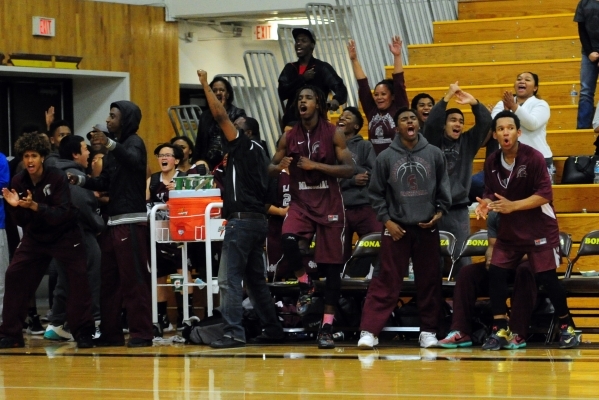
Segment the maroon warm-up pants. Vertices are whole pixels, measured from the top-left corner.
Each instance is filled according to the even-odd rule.
[[[66,306],[66,319],[73,335],[76,339],[83,329],[88,330],[90,335],[94,332],[94,322],[91,310],[91,294],[87,276],[87,258],[81,232],[78,226],[74,226],[71,230],[67,231],[55,243],[41,243],[33,240],[26,233],[16,250],[6,273],[4,304],[2,316],[4,321],[0,327],[0,335],[15,338],[22,338],[23,323],[26,319],[30,297],[34,294],[52,258],[56,259],[64,265],[68,279],[69,294]]]
[[[409,257],[413,262],[417,299],[422,331],[437,333],[439,325],[442,305],[442,281],[439,268],[440,244],[439,229],[423,229],[417,226],[401,226],[406,232],[400,240],[394,242],[390,235],[383,232],[381,244],[380,259],[380,270],[377,276],[373,277],[369,286],[362,315],[360,329],[378,335],[386,323],[391,313],[397,305],[404,277],[407,273],[409,264]]]
[[[361,205],[363,206],[347,207],[345,210],[346,232],[345,230],[346,239],[344,245],[344,260],[346,261],[350,258],[352,251],[352,237],[355,232],[360,237],[366,234],[374,232],[381,232],[383,225],[376,217],[376,213],[370,205]]]
[[[101,267],[102,271],[101,292],[101,326],[102,338],[107,341],[114,342],[124,341],[121,322],[121,305],[123,304],[127,312],[130,338],[153,339],[153,334],[151,310],[151,276],[148,264],[148,224],[138,223],[109,226],[99,239],[102,256]]]

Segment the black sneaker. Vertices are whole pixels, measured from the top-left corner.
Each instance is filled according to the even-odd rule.
[[[488,337],[482,347],[483,350],[490,350],[494,351],[499,350],[502,348],[507,348],[507,347],[512,339],[512,334],[509,329],[498,329],[500,330],[494,331],[492,335]]]
[[[332,333],[332,325],[328,324],[324,324],[320,329],[317,337],[318,349],[334,349],[335,345]]]
[[[93,343],[95,347],[120,347],[125,345],[125,343],[124,339],[119,340],[115,341],[110,341],[104,338],[101,334],[100,337],[96,339],[93,339]]]
[[[563,349],[576,347],[580,344],[581,336],[578,332],[575,331],[574,327],[568,326],[561,330],[559,345],[559,347]]]
[[[285,338],[283,333],[281,337],[271,337],[264,332],[260,334],[260,335],[250,339],[246,342],[249,344],[257,345],[278,344],[283,343]]]
[[[239,347],[243,347],[247,344],[245,342],[236,340],[232,338],[228,337],[224,337],[222,338],[217,340],[210,343],[209,346],[213,348],[220,349],[235,348]]]
[[[127,346],[131,348],[146,347],[150,347],[153,345],[153,341],[150,339],[146,339],[140,338],[134,337],[136,338],[130,338],[128,343]]]
[[[0,339],[0,348],[19,348],[24,347],[24,342],[23,338],[3,337],[1,338]]]
[[[81,349],[88,348],[93,348],[94,346],[94,342],[93,335],[86,334],[82,334],[76,339],[77,345],[77,347]]]
[[[29,316],[27,320],[28,325],[26,331],[28,334],[37,335],[42,335],[45,333],[45,329],[42,325],[40,320],[40,316],[36,314],[37,315]]]
[[[312,302],[312,297],[315,290],[314,285],[311,278],[308,277],[308,283],[299,283],[300,294],[296,306],[296,311],[299,316],[302,316],[306,314]]]

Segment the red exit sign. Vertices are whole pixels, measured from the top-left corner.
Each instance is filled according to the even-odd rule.
[[[33,19],[32,25],[33,31],[33,35],[37,36],[41,36],[54,37],[55,35],[55,19],[51,18],[35,16]]]
[[[266,24],[264,25],[257,25],[254,27],[253,34],[255,40],[278,40],[277,29],[277,25],[270,25]]]

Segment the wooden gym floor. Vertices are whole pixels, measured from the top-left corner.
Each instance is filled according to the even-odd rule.
[[[241,349],[215,350],[208,347],[177,344],[161,345],[141,349],[111,348],[77,349],[74,343],[56,343],[26,334],[26,348],[0,350],[0,399],[227,399],[388,399],[392,398],[465,399],[599,399],[599,346],[586,343],[575,349],[561,350],[554,345],[533,344],[523,350],[482,351],[477,347],[466,349],[420,349],[415,340],[405,342],[384,344],[373,351],[358,350],[355,340],[340,343],[335,350],[318,350],[313,342],[301,342],[272,346],[247,346]]]

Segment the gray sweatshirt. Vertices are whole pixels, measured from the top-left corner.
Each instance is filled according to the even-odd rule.
[[[348,207],[365,205],[369,205],[368,190],[368,185],[360,186],[355,184],[355,175],[367,172],[370,176],[376,160],[376,155],[373,146],[371,142],[363,139],[359,134],[346,141],[347,147],[351,154],[355,165],[355,172],[353,177],[348,179],[341,179],[340,183],[344,205]]]
[[[446,157],[448,173],[451,187],[452,206],[467,206],[470,202],[468,197],[471,185],[473,161],[477,153],[485,139],[491,127],[492,120],[491,115],[487,108],[480,103],[471,107],[475,118],[475,125],[470,129],[462,133],[458,140],[448,139],[444,133],[446,117],[445,112],[448,103],[441,99],[432,109],[426,124],[424,134],[429,143],[441,149]]]
[[[412,150],[407,149],[401,142],[398,134],[389,147],[378,155],[369,187],[369,196],[371,204],[377,214],[377,219],[385,224],[390,219],[397,223],[404,225],[415,225],[421,222],[429,222],[437,211],[441,211],[445,216],[451,205],[451,197],[449,180],[446,169],[445,159],[440,149],[431,145],[422,135],[418,134],[419,141]]]

